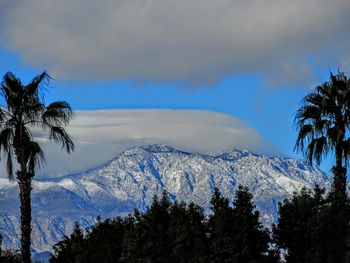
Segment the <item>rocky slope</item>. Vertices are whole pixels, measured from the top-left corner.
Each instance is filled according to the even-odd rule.
[[[329,185],[330,180],[321,170],[307,165],[304,161],[287,158],[259,156],[247,151],[241,151],[233,150],[217,156],[212,156],[179,151],[165,145],[147,145],[126,150],[115,158],[99,167],[80,173],[49,180],[34,180],[32,200],[33,212],[33,248],[37,251],[51,250],[53,244],[72,231],[75,221],[84,226],[89,226],[94,223],[96,216],[109,217],[131,213],[136,208],[143,210],[150,204],[154,195],[166,190],[171,199],[197,203],[209,210],[209,202],[215,186],[219,188],[223,194],[232,200],[237,186],[241,184],[249,187],[254,196],[254,201],[262,216],[262,221],[266,224],[270,224],[277,219],[278,202],[304,187],[311,189],[317,184],[324,186]],[[4,179],[0,179],[0,232],[3,236],[5,247],[19,248],[19,208],[17,184]]]

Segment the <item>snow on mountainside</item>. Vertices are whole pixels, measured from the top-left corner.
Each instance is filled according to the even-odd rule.
[[[126,150],[115,158],[100,167],[76,174],[48,180],[34,180],[32,197],[33,217],[33,227],[32,240],[33,248],[37,251],[52,250],[52,245],[71,232],[75,221],[84,226],[91,226],[95,221],[96,216],[100,215],[104,218],[132,213],[135,208],[143,210],[151,203],[154,195],[166,190],[171,199],[197,203],[209,211],[209,202],[215,186],[219,188],[226,197],[233,199],[236,187],[241,184],[249,187],[254,196],[254,201],[261,213],[263,222],[269,224],[277,220],[277,212],[278,202],[304,187],[312,189],[316,183],[322,186],[329,185],[330,180],[321,170],[307,165],[304,161],[287,158],[259,156],[247,151],[230,151],[217,156],[212,156],[195,153],[182,152],[165,145],[147,145]],[[19,248],[19,227],[19,206],[17,184],[4,179],[0,179],[0,232],[3,236],[5,247]]]

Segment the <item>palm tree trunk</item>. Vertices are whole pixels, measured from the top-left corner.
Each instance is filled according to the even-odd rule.
[[[22,120],[20,117],[19,134],[19,143],[17,159],[20,165],[20,171],[17,172],[17,177],[19,185],[19,190],[21,218],[21,249],[22,263],[31,263],[31,253],[30,251],[31,243],[31,189],[32,191],[31,182],[32,178],[27,172],[26,160],[24,151],[23,132]]]
[[[31,179],[26,172],[20,172],[21,175],[19,181],[18,179],[20,193],[19,195],[20,199],[21,221],[21,247],[22,263],[31,263],[31,255],[30,250],[31,242],[30,238],[31,232],[31,188],[32,190],[31,183]]]
[[[333,192],[335,196],[334,197],[340,201],[340,200],[345,201],[346,197],[346,188],[347,174],[346,176],[347,169],[342,165],[343,157],[342,147],[337,145],[336,149],[336,165],[333,169],[334,178],[333,181]]]
[[[3,238],[1,234],[0,235],[0,259],[2,256],[2,240]]]

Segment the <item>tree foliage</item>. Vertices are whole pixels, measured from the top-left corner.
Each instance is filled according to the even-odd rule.
[[[84,234],[78,225],[72,235],[55,245],[55,254],[51,260],[52,263],[71,262],[152,262],[191,262],[195,263],[206,262],[277,262],[276,258],[270,256],[268,245],[270,241],[269,232],[259,222],[259,214],[255,209],[251,201],[252,197],[247,188],[239,187],[233,207],[229,206],[229,201],[221,195],[217,188],[212,199],[212,214],[209,219],[205,215],[202,208],[192,203],[188,205],[184,203],[172,202],[165,193],[159,198],[155,196],[154,201],[146,212],[142,213],[136,210],[132,216],[99,222]]]
[[[329,263],[334,262],[350,262],[349,253],[350,249],[348,241],[350,234],[349,230],[350,208],[348,201],[341,210],[335,209],[334,205],[330,202],[323,189],[316,187],[313,193],[304,189],[299,193],[295,193],[293,197],[284,201],[279,207],[279,217],[278,224],[273,228],[274,237],[274,241],[281,250],[286,252],[286,258],[287,262]]]
[[[272,251],[269,251],[268,246],[271,241],[268,229],[264,228],[259,221],[259,214],[252,202],[252,196],[246,187],[239,186],[233,203],[233,207],[229,206],[228,198],[222,197],[218,189],[215,190],[211,203],[213,212],[209,219],[210,257],[210,262],[235,262],[239,263],[250,262],[276,262],[276,259]]]
[[[314,159],[318,165],[329,153],[333,153],[335,157],[335,163],[332,169],[334,175],[332,188],[325,201],[319,189],[315,189],[315,196],[304,191],[299,195],[295,195],[292,199],[285,202],[281,205],[279,226],[276,232],[280,245],[288,248],[288,257],[299,262],[344,262],[349,244],[349,224],[350,220],[349,203],[347,192],[347,168],[350,151],[350,140],[348,136],[350,129],[350,80],[343,72],[336,74],[330,73],[330,80],[317,87],[303,99],[302,104],[295,117],[295,121],[298,132],[295,148],[306,156],[311,165]],[[288,223],[292,226],[292,230],[287,230]],[[292,231],[289,236],[285,232]],[[317,202],[323,202],[322,206]],[[304,247],[300,244],[306,243]],[[316,257],[318,261],[313,261]],[[306,248],[310,246],[311,250]]]
[[[143,213],[137,210],[127,217],[103,221],[99,220],[94,227],[84,231],[77,225],[72,235],[55,245],[55,254],[51,261],[53,263],[72,262],[105,262],[180,262],[211,263],[222,262],[245,263],[275,263],[279,262],[296,263],[329,263],[338,262],[345,263],[350,262],[350,233],[349,229],[350,209],[349,201],[342,210],[337,210],[329,200],[330,193],[326,194],[324,189],[317,187],[312,191],[303,190],[299,193],[295,193],[292,198],[286,200],[279,205],[279,217],[278,224],[273,226],[272,234],[259,222],[259,214],[252,202],[252,197],[247,188],[239,186],[232,204],[216,189],[211,200],[211,208],[212,212],[209,216],[205,215],[202,208],[192,203],[188,205],[184,203],[172,202],[164,192],[160,198],[156,197],[147,211]],[[280,261],[280,254],[284,254],[285,261]]]

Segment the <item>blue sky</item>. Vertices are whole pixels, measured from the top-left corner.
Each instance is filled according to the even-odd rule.
[[[190,88],[185,85],[157,84],[138,84],[132,81],[90,81],[78,80],[70,81],[53,79],[46,97],[47,101],[62,99],[68,101],[75,110],[120,109],[188,109],[216,111],[237,117],[245,121],[255,128],[267,142],[274,146],[284,155],[299,158],[303,157],[293,151],[295,136],[293,121],[294,115],[299,105],[301,98],[311,90],[306,87],[300,87],[281,89],[276,89],[264,87],[260,75],[229,76],[211,87],[200,88],[202,87]],[[1,76],[8,71],[14,72],[25,82],[30,81],[32,77],[42,71],[27,65],[23,65],[17,52],[10,51],[3,49],[1,53],[1,58],[5,58],[7,63],[1,65]],[[320,83],[328,79],[328,69],[318,73]],[[331,166],[331,160],[325,160],[322,168],[327,172]]]
[[[60,1],[31,1],[0,4],[0,38],[0,76],[11,70],[25,82],[45,69],[54,78],[46,101],[62,99],[69,101],[75,110],[118,109],[185,109],[215,111],[239,118],[254,128],[267,142],[275,147],[284,155],[300,158],[293,150],[295,138],[293,119],[301,99],[316,85],[328,80],[330,70],[340,69],[348,72],[350,56],[347,48],[350,40],[347,28],[350,5],[344,1],[334,1],[330,4],[320,0],[306,4],[302,1],[284,1],[266,0],[261,2],[231,1],[220,0],[216,2],[146,1],[142,4],[138,1],[108,1],[98,6],[93,0],[83,4],[77,0],[70,3],[69,8]],[[332,165],[328,159],[321,167],[327,171]],[[243,11],[249,11],[249,17],[245,16]],[[100,19],[88,19],[94,15]]]

